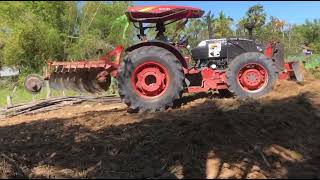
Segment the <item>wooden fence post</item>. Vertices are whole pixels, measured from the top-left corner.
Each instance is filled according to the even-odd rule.
[[[51,97],[51,90],[49,85],[49,81],[45,81],[46,85],[47,92],[46,99],[50,99]]]
[[[7,96],[7,106],[9,107],[13,106],[13,101],[12,100],[17,88],[17,86],[15,86],[13,90],[9,96]]]
[[[10,95],[8,96],[7,97],[7,107],[12,107],[13,105],[12,101],[12,97]]]
[[[46,90],[47,94],[46,95],[46,99],[50,99],[52,95],[51,92],[51,90],[49,84],[49,80],[45,80],[45,84],[47,92]],[[48,71],[47,66],[44,66],[43,70],[44,70],[46,77],[48,75]]]
[[[34,94],[32,94],[32,102],[34,103],[36,99],[36,95]]]

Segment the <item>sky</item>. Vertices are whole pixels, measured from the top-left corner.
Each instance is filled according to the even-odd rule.
[[[257,4],[263,5],[266,12],[269,20],[270,15],[274,16],[289,23],[294,24],[301,24],[305,22],[305,19],[320,19],[320,2],[312,1],[134,1],[134,5],[177,5],[197,7],[206,11],[207,12],[210,10],[216,15],[221,11],[225,12],[226,15],[232,17],[236,22],[245,15],[245,13],[250,6]]]

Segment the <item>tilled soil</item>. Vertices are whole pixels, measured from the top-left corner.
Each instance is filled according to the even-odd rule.
[[[295,82],[285,81],[278,83],[274,91],[264,97],[254,100],[250,99],[242,100],[235,98],[220,98],[206,94],[186,95],[181,102],[180,107],[162,112],[138,114],[128,114],[125,104],[86,103],[44,113],[32,115],[22,115],[0,121],[0,178],[320,178],[320,80],[309,80],[302,85]]]

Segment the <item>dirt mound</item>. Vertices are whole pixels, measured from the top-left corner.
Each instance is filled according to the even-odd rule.
[[[10,162],[6,159],[0,159],[0,170],[0,177],[9,178],[16,178],[12,174],[19,171],[20,176],[31,178],[249,178],[320,178],[320,141],[320,81],[313,80],[300,84],[287,81],[283,81],[276,86],[274,92],[255,100],[250,99],[242,100],[235,98],[208,98],[206,94],[184,97],[180,107],[162,112],[142,114],[128,114],[124,104],[94,104],[90,103],[67,107],[62,110],[57,110],[41,114],[16,117],[0,121],[0,152],[6,157],[10,157]]]

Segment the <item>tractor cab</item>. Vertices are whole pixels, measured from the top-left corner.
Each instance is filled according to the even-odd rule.
[[[200,18],[204,13],[204,11],[200,9],[192,7],[182,6],[157,5],[155,6],[139,6],[129,7],[126,13],[127,18],[131,22],[133,22],[135,27],[139,29],[139,33],[138,38],[143,41],[147,40],[145,34],[145,30],[149,28],[156,28],[157,34],[155,39],[166,42],[167,39],[164,34],[166,30],[165,26],[172,23],[176,22],[180,20],[187,19],[183,23],[183,25],[186,24],[189,18]],[[155,26],[144,26],[144,24],[155,24]],[[138,23],[138,26],[135,24]]]

